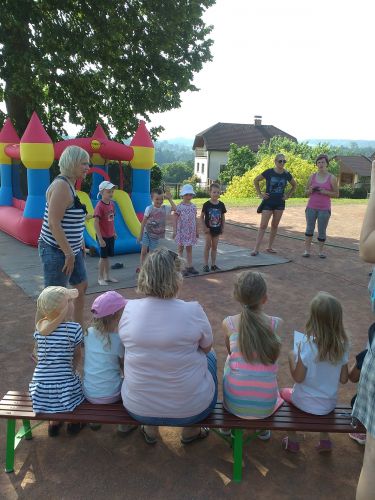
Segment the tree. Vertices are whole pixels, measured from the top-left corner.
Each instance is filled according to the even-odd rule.
[[[231,144],[230,149],[228,153],[228,159],[227,164],[224,169],[220,172],[219,179],[221,183],[227,184],[231,181],[234,176],[240,176],[253,167],[256,163],[256,156],[254,152],[247,146],[239,146],[235,144]]]
[[[193,75],[201,69],[204,62],[211,60],[210,48],[212,41],[208,36],[212,28],[203,23],[202,14],[215,0],[128,0],[117,1],[89,0],[2,0],[0,12],[0,101],[5,101],[7,111],[20,135],[24,132],[32,111],[36,110],[52,139],[60,138],[65,134],[64,123],[68,121],[83,127],[82,133],[92,133],[97,122],[116,128],[116,137],[123,139],[131,135],[137,127],[137,114],[147,119],[150,113],[164,111],[179,107],[181,92],[198,90],[192,83]]]
[[[257,195],[253,182],[255,178],[265,170],[272,167],[274,164],[274,154],[266,156],[263,156],[262,160],[252,169],[248,171],[241,177],[234,177],[227,189],[226,194],[230,197],[237,198],[256,197]],[[309,176],[317,171],[315,165],[310,161],[301,158],[301,157],[282,150],[279,152],[288,156],[287,170],[290,172],[297,183],[297,189],[294,196],[301,197],[305,197],[305,190]]]
[[[154,189],[160,188],[162,183],[162,172],[160,168],[157,164],[154,164],[154,165],[151,170],[151,179],[150,177],[151,190]]]
[[[188,161],[186,162],[175,162],[166,164],[162,166],[162,172],[164,181],[172,183],[180,183],[184,180],[192,176],[194,172],[194,167],[192,161]]]

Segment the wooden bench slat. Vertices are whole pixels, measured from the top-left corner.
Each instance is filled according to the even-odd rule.
[[[222,402],[218,402],[210,415],[205,420],[191,426],[204,426],[216,428],[221,427],[227,427],[252,430],[259,429],[308,431],[315,432],[325,431],[330,432],[349,432],[353,430],[351,426],[351,408],[341,404],[330,414],[322,416],[317,416],[305,413],[285,402],[274,415],[262,420],[253,420],[241,419],[227,412],[223,407]],[[74,412],[53,414],[35,414],[32,410],[32,403],[28,393],[17,391],[9,391],[0,402],[0,418],[22,418],[32,420],[46,420],[51,419],[59,421],[76,422],[96,422],[104,424],[133,424],[137,422],[130,417],[120,402],[107,405],[96,405],[86,402],[82,403]]]

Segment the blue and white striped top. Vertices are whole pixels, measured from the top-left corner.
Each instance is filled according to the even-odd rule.
[[[49,335],[41,335],[37,330],[34,334],[34,338],[36,342],[37,356],[38,361],[34,371],[33,377],[29,385],[30,394],[32,399],[33,409],[36,413],[45,412],[60,412],[71,411],[84,400],[80,378],[73,368],[73,359],[75,347],[82,342],[83,334],[80,324],[73,322],[63,322]]]
[[[69,186],[72,193],[73,201],[74,202],[71,207],[67,208],[61,221],[61,225],[70,246],[74,254],[77,255],[82,247],[83,233],[85,226],[85,218],[86,214],[85,207],[80,202],[75,192],[69,182],[63,176],[58,176],[57,179],[61,179],[68,183]],[[49,227],[48,220],[48,202],[46,202],[45,210],[43,220],[40,236],[40,239],[52,247],[59,248],[59,246],[54,237]]]

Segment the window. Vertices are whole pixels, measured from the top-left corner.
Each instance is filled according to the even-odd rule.
[[[198,162],[196,168],[197,173],[199,173],[199,168],[200,164]]]
[[[204,163],[202,163],[201,170],[202,175],[204,172]]]

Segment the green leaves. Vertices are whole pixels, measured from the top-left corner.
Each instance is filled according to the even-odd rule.
[[[93,132],[97,122],[102,122],[115,129],[116,138],[124,139],[135,131],[139,116],[147,119],[150,113],[165,111],[180,106],[180,92],[195,89],[191,82],[194,74],[202,68],[203,63],[211,59],[210,47],[213,41],[208,38],[211,28],[202,23],[202,15],[206,8],[214,4],[214,0],[164,0],[160,3],[153,0],[104,1],[100,0],[81,1],[73,0],[18,0],[16,8],[13,0],[3,0],[0,16],[0,80],[7,109],[19,133],[23,133],[33,110],[37,111],[48,132],[55,141],[65,134],[64,121],[83,126],[88,133]]]
[[[228,153],[228,160],[227,164],[224,169],[220,172],[219,179],[221,183],[228,184],[232,180],[234,176],[242,176],[246,172],[252,168],[256,163],[256,156],[254,152],[247,146],[239,146],[235,144],[231,144],[230,149]]]

